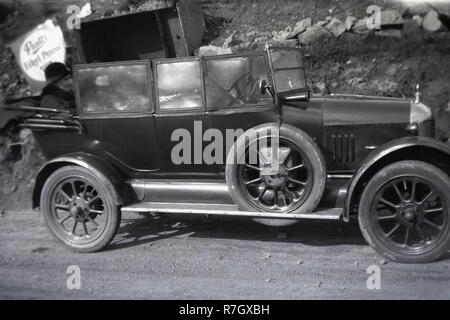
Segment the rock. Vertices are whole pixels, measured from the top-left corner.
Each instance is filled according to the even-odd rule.
[[[232,52],[231,48],[226,48],[211,45],[207,46],[204,46],[199,48],[198,56],[210,56],[228,54],[232,53]]]
[[[421,26],[423,21],[423,18],[419,15],[415,15],[413,16],[411,21],[415,22],[418,26]]]
[[[410,36],[415,37],[420,30],[420,28],[422,19],[419,15],[420,20],[415,20],[414,18],[410,20],[406,20],[403,26],[403,34],[408,35],[412,35]]]
[[[4,74],[3,76],[2,74],[1,81],[3,83],[8,83],[10,80],[10,76],[8,74]]]
[[[363,79],[360,77],[354,77],[356,78],[352,78],[347,82],[348,86],[353,87],[359,87],[359,84],[363,82]]]
[[[320,94],[326,94],[327,92],[327,87],[325,83],[326,82],[320,81],[319,81],[315,83],[314,88],[316,88]]]
[[[442,28],[442,22],[440,21],[438,12],[434,10],[430,10],[425,16],[422,22],[422,27],[426,30],[431,32],[435,32]]]
[[[355,24],[358,19],[356,17],[352,16],[347,16],[345,20],[345,24],[347,31],[350,31]]]
[[[256,31],[251,31],[244,34],[241,34],[239,38],[240,41],[246,43],[244,42],[250,42],[250,43],[255,40],[255,39],[259,37],[258,32]],[[246,46],[245,44],[243,45]]]
[[[328,22],[332,21],[333,17],[329,16],[328,16],[324,19]]]
[[[381,12],[381,27],[396,26],[402,25],[404,22],[402,17],[399,11],[395,10],[384,10],[382,11]]]
[[[322,38],[329,37],[330,33],[324,28],[320,26],[315,25],[315,26],[308,27],[306,31],[300,34],[299,34],[298,38],[300,43],[303,44],[309,44]]]
[[[325,20],[321,20],[323,21],[319,21],[314,25],[319,26],[323,27],[324,26],[329,22]]]
[[[48,249],[50,248],[42,247],[39,247],[32,249],[32,253],[43,253],[50,250]]]
[[[381,266],[382,265],[386,265],[387,263],[388,262],[384,259],[380,261]]]
[[[271,254],[269,253],[265,253],[261,259],[266,259],[271,258]]]
[[[334,18],[325,26],[332,35],[337,38],[344,33],[347,29],[344,23],[342,23],[339,19],[335,18]]]
[[[185,224],[181,222],[178,222],[174,224],[170,227],[173,229],[185,228],[186,226]]]
[[[312,21],[311,18],[306,18],[302,20],[297,22],[294,27],[292,31],[289,35],[288,38],[293,38],[297,36],[298,34],[303,32],[309,27],[312,25]]]
[[[367,26],[367,18],[362,18],[364,19],[357,20],[352,29],[353,32],[359,34],[365,34],[370,32],[370,31]]]
[[[231,45],[234,40],[234,38],[237,32],[235,31],[227,38],[226,39],[223,44],[223,47],[227,48]]]
[[[24,140],[28,139],[32,137],[32,131],[29,129],[22,129],[19,134],[19,138],[20,140]]]
[[[273,37],[274,40],[281,41],[287,40],[290,35],[292,29],[293,28],[289,27],[282,31],[280,31],[275,33]]]

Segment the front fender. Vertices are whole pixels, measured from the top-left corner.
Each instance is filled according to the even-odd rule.
[[[412,136],[394,140],[380,147],[368,155],[352,178],[347,189],[347,192],[344,209],[344,220],[348,221],[352,207],[354,203],[355,194],[364,182],[376,173],[373,169],[378,168],[380,164],[386,165],[394,161],[398,161],[399,156],[401,160],[422,160],[424,150],[425,151],[438,152],[443,155],[450,156],[450,145],[433,138]],[[401,158],[403,154],[404,158]]]
[[[105,181],[105,185],[111,186],[111,194],[113,195],[116,205],[122,205],[128,202],[130,198],[130,194],[122,176],[112,165],[105,160],[97,156],[86,153],[72,153],[51,160],[42,166],[37,175],[35,185],[33,191],[32,205],[33,209],[40,207],[40,197],[42,189],[48,177],[55,171],[63,166],[72,165],[80,166],[90,170],[99,177]]]

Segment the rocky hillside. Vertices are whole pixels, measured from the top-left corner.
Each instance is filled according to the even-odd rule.
[[[306,58],[309,83],[316,94],[335,92],[393,96],[398,97],[412,97],[415,84],[421,84],[424,102],[430,106],[437,117],[440,135],[449,131],[450,118],[446,112],[450,107],[450,1],[422,1],[392,0],[263,0],[202,0],[208,30],[199,54],[213,54],[217,52],[237,52],[262,48],[266,42],[281,45],[298,46],[303,48]],[[42,160],[28,131],[3,129],[0,133],[0,182],[0,211],[28,205],[30,187],[35,172]],[[21,29],[42,21],[44,17],[64,11],[67,4],[74,1],[21,1],[3,0],[0,4],[0,41],[13,38]],[[7,95],[22,95],[27,93],[27,84],[15,65],[13,57],[9,49],[2,47],[0,51],[0,97]],[[103,9],[108,9],[108,3],[120,3],[120,10],[133,10],[152,0],[95,0],[104,4]],[[381,11],[380,20],[370,20],[367,8],[375,4]]]
[[[308,78],[313,89],[317,93],[339,92],[407,97],[413,96],[415,84],[421,84],[424,101],[431,106],[436,114],[444,115],[450,101],[450,39],[449,24],[450,2],[446,5],[441,1],[432,4],[408,5],[401,1],[365,1],[360,0],[334,1],[326,0],[276,1],[220,1],[220,5],[213,1],[204,1],[205,11],[210,29],[208,35],[211,44],[233,51],[251,50],[263,47],[266,42],[277,44],[303,47],[308,65]],[[367,8],[375,3],[380,9],[380,29],[369,30]],[[444,131],[448,126],[446,120],[439,124]],[[201,52],[214,52],[214,48],[202,48]]]

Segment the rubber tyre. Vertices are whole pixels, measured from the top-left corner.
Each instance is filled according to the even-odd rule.
[[[311,164],[313,173],[313,185],[308,198],[304,201],[302,205],[294,210],[288,211],[288,213],[299,214],[304,214],[311,213],[317,206],[322,197],[324,191],[326,180],[326,166],[324,156],[315,142],[310,136],[298,128],[284,124],[279,129],[280,137],[284,138],[297,145],[305,154]],[[237,172],[238,166],[234,160],[238,157],[245,145],[245,133],[235,143],[228,154],[225,173],[226,177],[226,182],[232,199],[239,208],[244,211],[256,211],[257,209],[248,202],[237,187],[239,180]],[[266,219],[252,219],[255,221],[264,225],[281,227],[291,225],[299,221],[296,219]],[[266,132],[271,129],[278,129],[278,124],[273,123],[261,125],[248,130],[247,135],[251,129],[257,133],[262,132]]]
[[[447,174],[440,169],[427,163],[419,161],[400,161],[387,166],[378,172],[369,182],[365,188],[359,203],[359,213],[358,218],[361,231],[365,239],[374,249],[379,254],[395,262],[410,263],[428,263],[436,260],[448,252],[450,248],[450,230],[447,229],[445,235],[437,246],[431,250],[417,255],[409,254],[402,254],[392,250],[383,244],[377,236],[377,234],[374,230],[374,226],[370,222],[370,209],[373,198],[380,187],[390,180],[401,175],[408,175],[420,177],[434,183],[433,187],[437,189],[445,198],[442,200],[447,202],[447,208],[450,208],[450,197],[448,192],[450,189],[450,179]],[[449,216],[450,212],[445,213]]]
[[[87,253],[96,252],[101,250],[107,246],[117,233],[120,225],[121,217],[121,212],[118,205],[116,205],[116,197],[113,193],[114,188],[109,180],[104,176],[98,173],[93,173],[92,171],[80,166],[66,166],[57,170],[46,180],[41,193],[41,210],[43,214],[46,225],[52,234],[70,250],[74,252]],[[85,178],[90,181],[101,195],[104,204],[105,212],[107,216],[107,221],[104,229],[98,237],[92,242],[85,244],[79,244],[75,243],[69,239],[63,237],[55,228],[51,212],[51,197],[54,189],[61,180],[72,176]]]

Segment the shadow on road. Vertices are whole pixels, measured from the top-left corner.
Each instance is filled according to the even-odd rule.
[[[288,227],[278,228],[261,225],[247,218],[235,217],[218,217],[206,218],[202,216],[170,215],[155,217],[148,215],[137,216],[124,218],[117,236],[106,250],[114,250],[158,241],[163,239],[174,238],[184,239],[189,237],[198,238],[248,240],[270,242],[279,242],[298,243],[313,246],[360,245],[367,245],[360,232],[356,221],[345,223],[341,221],[327,221],[303,220],[294,225]]]

